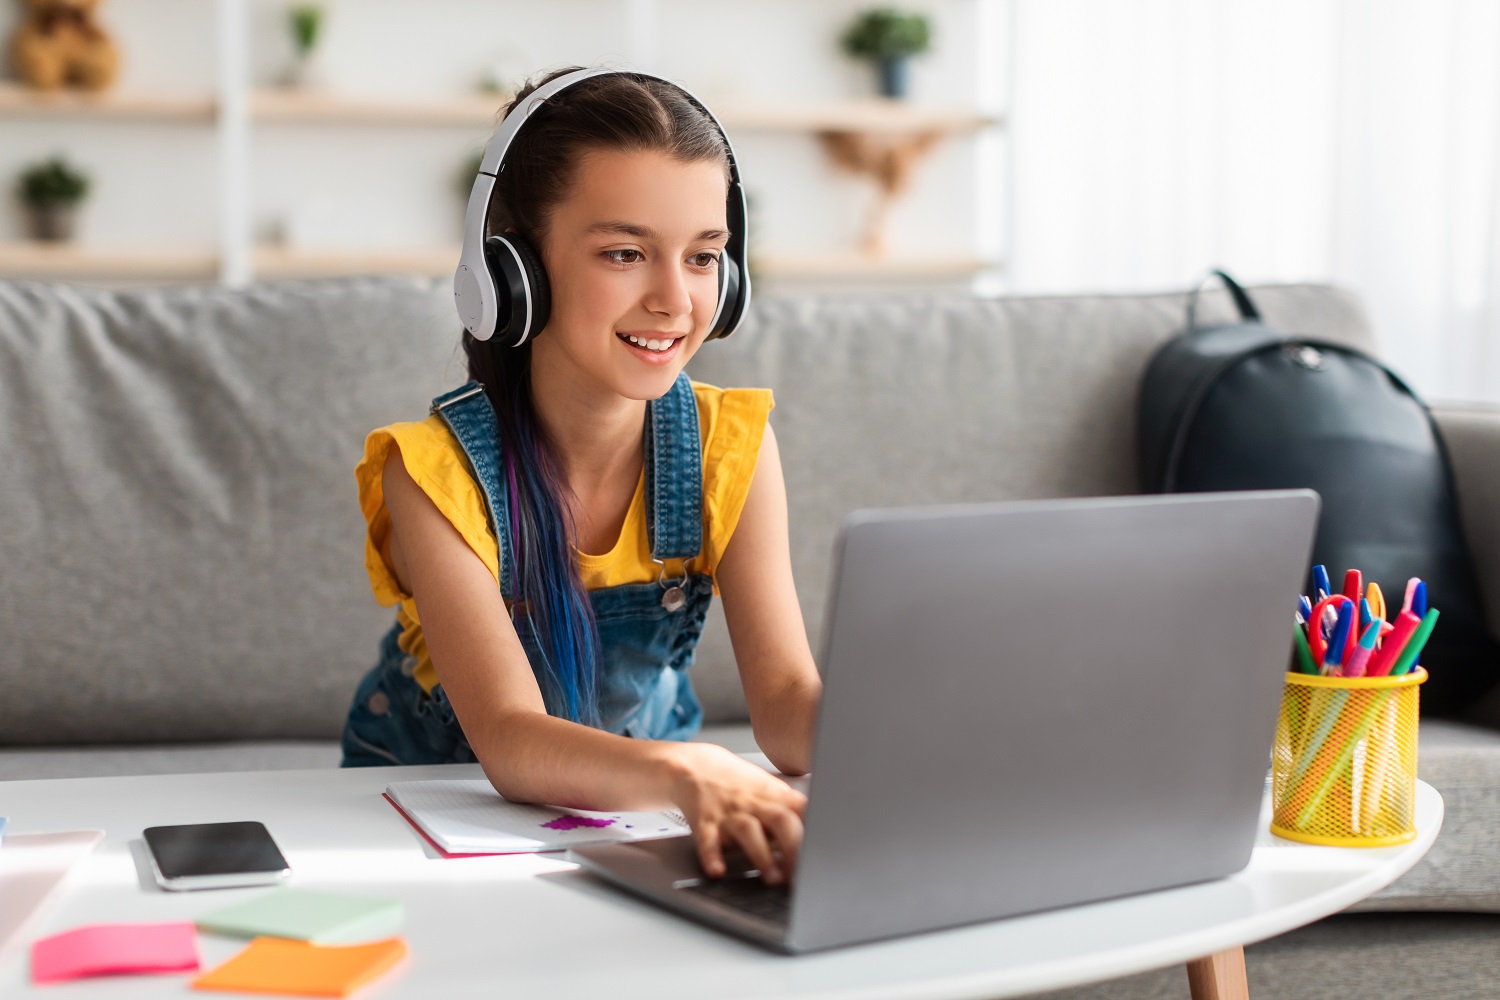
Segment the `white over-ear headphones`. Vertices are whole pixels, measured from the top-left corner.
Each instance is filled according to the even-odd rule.
[[[545,327],[550,310],[550,287],[538,252],[521,234],[509,232],[486,238],[491,196],[509,147],[528,118],[550,98],[584,79],[621,71],[585,68],[562,76],[539,87],[513,107],[488,144],[468,200],[461,257],[454,278],[454,293],[457,309],[466,329],[478,340],[498,339],[504,346],[520,347]],[[729,159],[729,182],[726,210],[730,238],[720,257],[718,303],[707,338],[725,338],[738,327],[752,293],[746,263],[746,203],[732,147],[720,123],[700,100],[680,86],[672,83],[713,121],[724,141]],[[623,75],[670,81],[653,74],[631,72]]]

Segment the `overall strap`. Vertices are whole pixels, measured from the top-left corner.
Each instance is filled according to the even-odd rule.
[[[702,454],[697,404],[689,377],[684,371],[665,395],[649,402],[645,438],[646,521],[651,554],[657,560],[693,558],[700,553],[702,545]]]
[[[490,526],[497,538],[499,551],[499,580],[502,597],[514,601],[514,589],[511,575],[513,563],[506,491],[502,481],[502,466],[497,422],[495,413],[481,383],[472,381],[465,385],[435,398],[431,405],[431,412],[440,416],[451,430],[463,450],[487,504]]]

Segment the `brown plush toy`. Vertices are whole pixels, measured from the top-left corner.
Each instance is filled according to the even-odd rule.
[[[112,41],[98,24],[95,16],[99,0],[22,0],[26,10],[11,40],[11,60],[18,77],[33,88],[52,90],[70,86],[96,91],[106,89],[114,80],[118,65],[118,53]]]

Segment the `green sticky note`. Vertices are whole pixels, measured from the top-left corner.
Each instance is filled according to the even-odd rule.
[[[307,941],[319,944],[360,942],[390,936],[399,931],[405,916],[402,902],[282,887],[273,889],[253,899],[215,912],[196,920],[196,925],[204,931],[232,936],[249,937],[265,936]]]

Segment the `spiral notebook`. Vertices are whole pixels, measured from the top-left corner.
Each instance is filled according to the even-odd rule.
[[[557,851],[587,844],[609,843],[683,835],[691,831],[680,811],[640,812],[600,812],[559,807],[512,803],[498,794],[487,780],[480,778],[396,782],[388,784],[384,795],[440,850],[448,854],[494,854]]]

